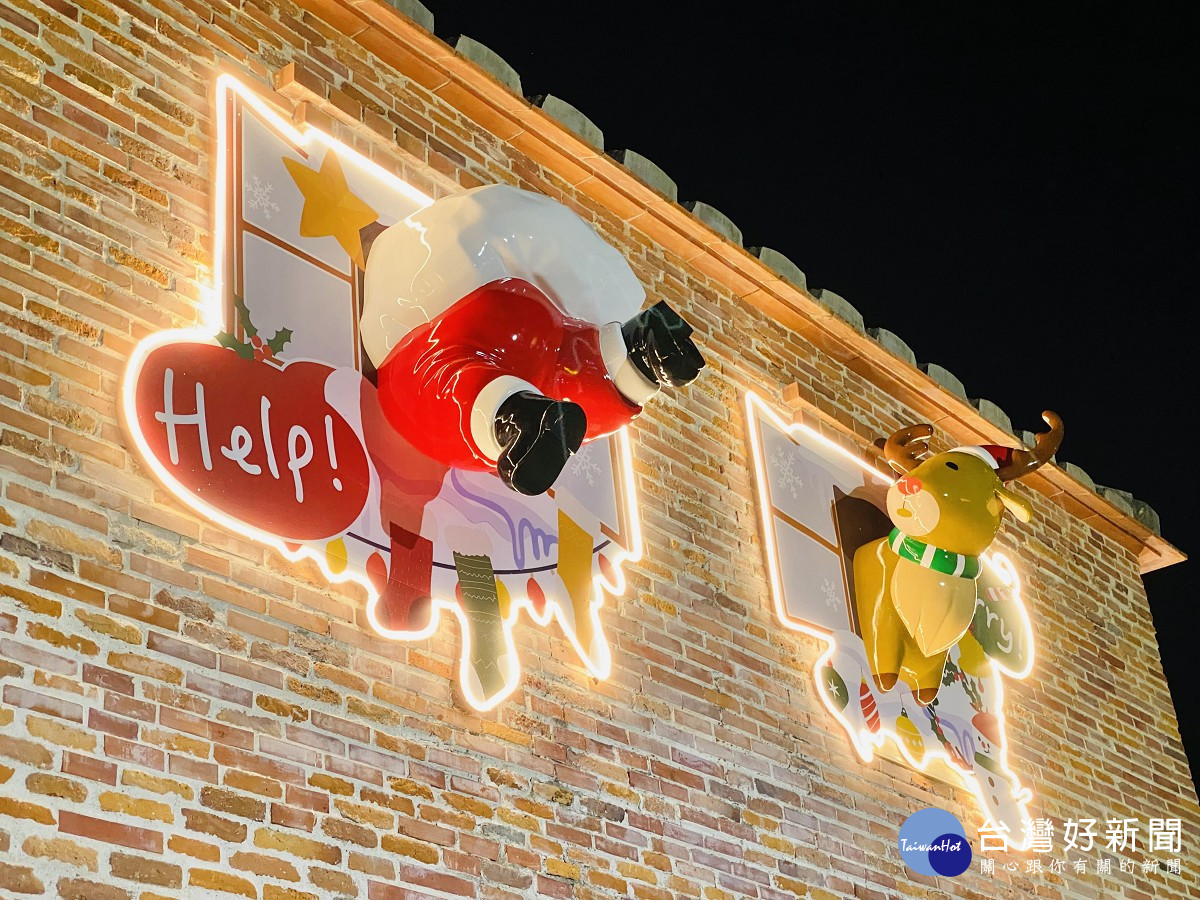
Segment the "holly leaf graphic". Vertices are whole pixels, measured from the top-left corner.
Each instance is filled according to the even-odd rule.
[[[273,354],[277,355],[281,353],[285,345],[291,341],[293,333],[291,329],[284,328],[278,330],[272,338],[267,341],[267,345]]]
[[[235,295],[234,300],[240,323],[247,337],[250,338],[257,336],[258,332],[257,328],[253,325],[249,311],[241,295]]]
[[[253,359],[253,349],[250,344],[240,341],[228,332],[220,332],[216,337],[217,342],[222,346],[235,352],[241,357],[245,359]]]

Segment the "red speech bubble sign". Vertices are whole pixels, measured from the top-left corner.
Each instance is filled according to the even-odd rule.
[[[126,375],[126,422],[163,481],[186,502],[210,516],[215,512],[282,540],[293,542],[320,540],[342,534],[359,515],[367,499],[371,478],[367,455],[356,431],[326,399],[326,383],[335,369],[324,364],[297,360],[283,367],[244,358],[210,342],[168,339],[147,350]]]

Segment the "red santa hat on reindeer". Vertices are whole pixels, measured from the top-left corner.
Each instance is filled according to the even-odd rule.
[[[380,403],[390,423],[424,454],[460,469],[494,469],[510,488],[532,495],[547,491],[580,444],[626,425],[662,386],[679,387],[693,380],[705,363],[691,339],[692,328],[663,301],[639,313],[646,294],[623,256],[570,209],[546,197],[503,185],[489,185],[443,198],[380,232],[369,247],[360,331],[366,354],[376,368]]]
[[[1003,466],[1010,465],[1013,458],[1014,448],[990,444],[982,445],[966,445],[953,448],[949,452],[968,454],[981,460],[994,470],[998,470]]]

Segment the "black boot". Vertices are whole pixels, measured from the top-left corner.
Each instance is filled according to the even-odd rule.
[[[551,487],[572,455],[579,449],[586,432],[586,417],[580,405],[567,401],[557,401],[527,390],[513,395],[501,404],[495,419],[495,434],[503,449],[497,462],[497,471],[502,481],[515,491],[529,495],[542,494]]]
[[[630,360],[645,377],[658,384],[673,387],[681,387],[693,381],[706,363],[690,337],[693,330],[664,300],[639,313],[621,327]]]

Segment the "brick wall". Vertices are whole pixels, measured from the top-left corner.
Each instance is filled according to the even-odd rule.
[[[775,627],[759,542],[740,402],[747,387],[775,397],[786,383],[866,433],[884,433],[918,414],[639,229],[636,216],[573,186],[580,178],[532,160],[497,122],[480,125],[455,111],[452,92],[432,93],[342,34],[349,20],[341,2],[145,0],[5,0],[0,10],[0,893],[96,899],[235,895],[277,900],[325,896],[617,897],[974,896],[1200,896],[1200,884],[1185,858],[1184,875],[1026,876],[1023,871],[937,883],[908,873],[894,848],[899,822],[924,805],[951,809],[973,835],[981,820],[970,796],[886,761],[861,765],[813,692],[809,674],[816,642]],[[220,65],[264,84],[289,62],[315,117],[430,194],[498,180],[544,192],[571,205],[623,249],[650,292],[682,310],[696,326],[711,368],[678,402],[656,402],[634,429],[647,552],[626,593],[602,611],[615,656],[612,679],[593,684],[557,631],[519,628],[523,687],[495,712],[480,715],[455,702],[449,678],[459,642],[453,627],[411,646],[373,639],[363,621],[364,596],[200,521],[167,498],[130,453],[116,418],[117,383],[132,344],[150,332],[195,321],[210,266],[211,84]],[[1200,837],[1200,817],[1133,552],[1039,497],[1039,519],[1005,538],[1024,562],[1040,657],[1030,680],[1010,686],[1008,729],[1040,817],[1182,817],[1185,847]]]

